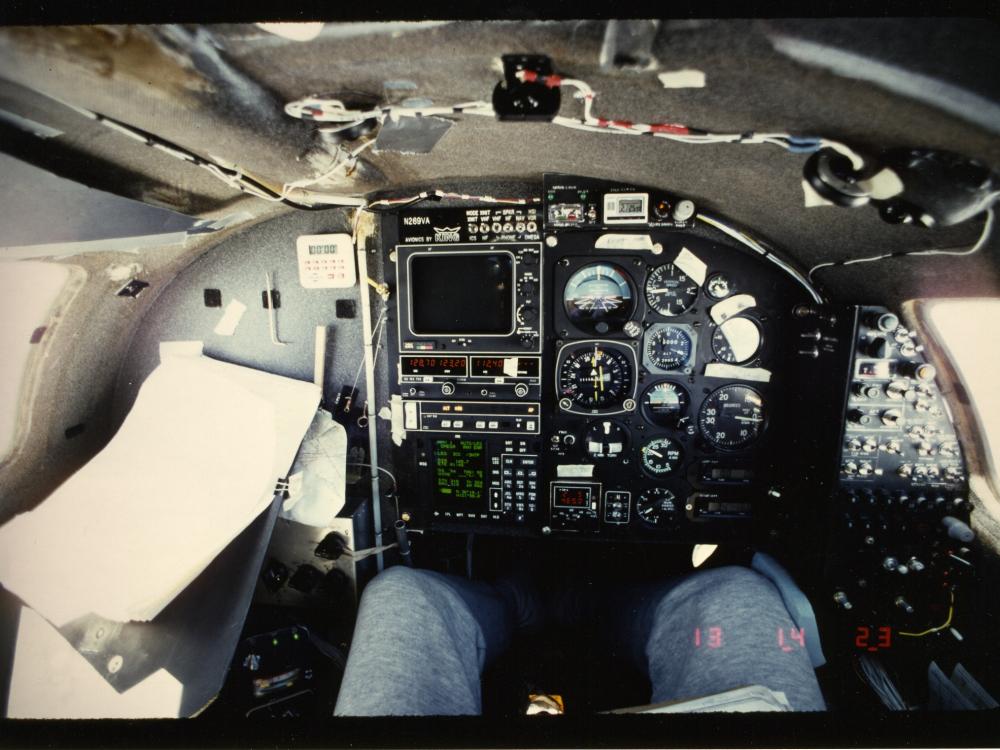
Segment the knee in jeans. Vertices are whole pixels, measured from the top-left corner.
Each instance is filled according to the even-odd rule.
[[[362,596],[363,600],[381,601],[388,598],[409,601],[426,597],[427,574],[422,571],[404,566],[393,566],[382,571],[366,586]]]
[[[724,600],[734,596],[743,596],[752,592],[762,595],[777,594],[773,584],[765,577],[750,568],[739,566],[726,566],[720,568],[710,569],[694,574],[691,579],[692,583],[696,583],[701,590],[708,592],[715,598]]]

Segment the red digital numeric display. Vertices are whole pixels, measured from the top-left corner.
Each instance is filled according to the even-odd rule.
[[[697,648],[704,646],[711,649],[716,649],[722,647],[723,643],[723,636],[722,629],[716,626],[712,626],[705,629],[704,634],[702,628],[695,628],[694,633],[694,646]]]
[[[554,505],[558,507],[572,508],[587,507],[591,504],[591,492],[590,488],[582,487],[558,487],[555,492]]]
[[[856,631],[855,640],[855,646],[860,650],[865,650],[869,652],[877,652],[878,650],[891,648],[892,642],[892,628],[888,626],[881,626],[877,628],[870,628],[866,626],[858,626]]]
[[[439,375],[466,376],[467,368],[467,358],[463,356],[455,357],[423,356],[410,355],[401,357],[401,371],[403,375]]]

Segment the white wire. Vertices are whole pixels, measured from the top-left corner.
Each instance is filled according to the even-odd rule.
[[[705,214],[697,213],[696,218],[716,228],[757,252],[779,267],[805,288],[817,303],[822,303],[823,299],[816,289],[812,286],[811,282],[791,266],[783,261],[774,253],[765,248],[756,240],[747,234]]]
[[[985,245],[992,231],[994,220],[994,212],[992,207],[986,210],[986,217],[982,232],[977,241],[968,249],[959,251],[939,250],[934,249],[901,253],[886,253],[875,256],[851,259],[843,261],[836,261],[820,263],[810,269],[807,275],[811,282],[813,273],[821,268],[835,266],[843,266],[876,261],[892,257],[919,256],[944,255],[959,256],[966,256],[976,253]]]
[[[377,359],[378,351],[381,340],[381,331],[378,326],[383,325],[383,320],[385,316],[387,308],[383,308],[376,322],[369,340],[369,344],[374,339],[376,331],[379,330],[379,338],[376,347],[373,363],[374,365],[374,359]],[[363,356],[355,379],[352,388],[352,392],[355,390],[359,381],[361,373],[364,367],[364,359]]]
[[[859,656],[859,663],[864,677],[886,707],[892,710],[903,711],[908,710],[908,706],[882,665],[877,661],[866,654]]]

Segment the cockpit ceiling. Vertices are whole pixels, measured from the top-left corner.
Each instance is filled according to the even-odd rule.
[[[284,115],[284,104],[310,94],[328,94],[381,104],[416,97],[441,105],[488,98],[501,75],[499,55],[518,51],[550,55],[557,72],[586,80],[596,92],[595,113],[637,121],[678,121],[720,132],[779,131],[835,137],[870,155],[890,147],[921,146],[954,150],[994,166],[1000,163],[1000,139],[988,116],[1000,96],[995,23],[971,19],[761,20],[711,20],[660,21],[636,64],[603,62],[608,21],[434,22],[329,24],[310,42],[289,41],[252,25],[13,27],[0,30],[0,108],[63,131],[61,136],[40,142],[3,126],[3,150],[94,186],[199,216],[238,207],[261,215],[276,210],[273,204],[243,196],[201,171],[87,120],[56,100],[94,110],[279,183],[312,177],[330,160],[315,124]],[[974,222],[937,230],[885,224],[871,208],[805,207],[801,182],[804,157],[765,145],[689,144],[575,131],[545,123],[514,123],[461,115],[429,154],[366,152],[356,173],[338,189],[347,195],[421,187],[499,186],[539,181],[542,172],[566,172],[656,186],[680,192],[773,242],[806,268],[822,261],[888,252],[971,245],[981,228]],[[890,304],[913,296],[1000,295],[995,244],[958,264],[941,257],[836,269],[820,279],[835,298],[851,303],[880,298]],[[664,89],[658,72],[691,68],[705,72],[704,88]],[[563,113],[574,114],[581,104],[564,95]]]

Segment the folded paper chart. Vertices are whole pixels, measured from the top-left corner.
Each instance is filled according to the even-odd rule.
[[[57,627],[90,612],[116,621],[151,620],[271,503],[277,478],[285,476],[319,403],[318,386],[190,354],[169,354],[165,349],[160,364],[144,383],[128,416],[109,445],[32,511],[18,516],[0,529],[0,582]]]

